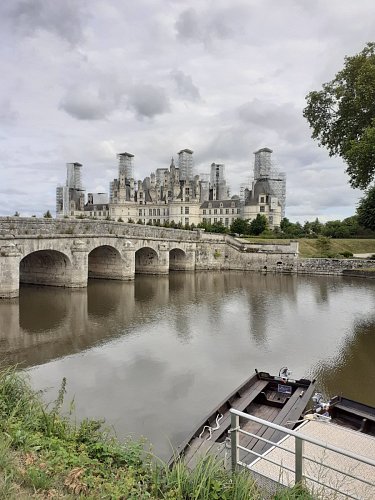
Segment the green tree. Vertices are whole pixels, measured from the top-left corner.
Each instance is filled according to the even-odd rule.
[[[16,211],[13,216],[15,217],[19,217],[20,215],[21,214],[17,211]]]
[[[254,235],[258,235],[260,234],[267,229],[268,225],[268,223],[267,219],[264,215],[258,214],[257,213],[257,217],[251,221],[249,229],[249,234]]]
[[[325,236],[319,236],[316,242],[317,247],[320,252],[322,256],[328,256],[329,252],[331,248],[331,242],[329,237]]]
[[[211,226],[210,231],[216,233],[226,233],[227,231],[226,227],[224,226],[222,222],[219,221],[214,223]]]
[[[230,231],[233,233],[244,234],[249,234],[249,225],[248,221],[240,218],[235,218],[237,219],[234,219],[230,227]]]
[[[375,185],[367,191],[365,196],[361,198],[361,199],[357,208],[358,220],[359,224],[368,229],[375,230]]]
[[[327,148],[331,157],[337,155],[343,158],[347,165],[346,171],[349,176],[352,187],[366,189],[375,177],[375,43],[368,43],[360,53],[351,57],[346,57],[343,69],[337,73],[333,80],[322,85],[322,90],[310,92],[306,97],[307,107],[302,111],[312,130],[312,137],[318,140],[319,144]]]
[[[45,218],[52,218],[52,216],[49,210],[46,210],[48,211],[44,213],[43,216]]]

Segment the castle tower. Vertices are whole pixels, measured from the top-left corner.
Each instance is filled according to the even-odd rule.
[[[116,155],[119,160],[119,177],[124,174],[126,180],[134,177],[133,166],[133,161],[134,155],[126,152]]]
[[[193,151],[189,149],[182,149],[178,154],[178,163],[180,174],[180,180],[193,180],[194,176]]]

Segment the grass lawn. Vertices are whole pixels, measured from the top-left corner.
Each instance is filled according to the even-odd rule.
[[[375,239],[336,239],[330,238],[330,253],[337,254],[347,251],[355,254],[368,253],[375,254]],[[303,257],[318,257],[322,255],[318,248],[317,239],[302,238],[298,239],[300,256]],[[287,244],[291,241],[287,239],[271,239],[251,238],[247,238],[248,243],[266,243]]]

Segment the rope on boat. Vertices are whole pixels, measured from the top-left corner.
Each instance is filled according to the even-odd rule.
[[[216,426],[214,427],[212,427],[208,425],[204,426],[201,433],[200,432],[199,438],[201,438],[205,431],[207,429],[209,433],[209,437],[205,440],[209,441],[212,437],[212,432],[220,428],[220,423],[221,419],[222,421],[223,415],[219,413],[217,414],[215,422],[216,422]]]
[[[294,421],[288,421],[285,423],[290,424],[294,424],[301,423],[305,421],[322,421],[327,422],[331,420],[331,419],[328,415],[315,413],[313,414],[306,414],[302,419]]]

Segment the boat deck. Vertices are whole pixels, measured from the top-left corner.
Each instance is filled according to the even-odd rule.
[[[295,424],[308,404],[314,390],[314,383],[308,388],[297,387],[292,395],[288,398],[283,394],[270,394],[263,392],[269,382],[262,380],[258,380],[244,391],[232,404],[233,408],[291,429]],[[228,407],[221,420],[219,429],[212,430],[211,439],[207,429],[201,437],[197,436],[192,439],[184,453],[184,462],[193,469],[197,461],[202,455],[211,454],[223,459],[225,463],[229,465],[230,457],[230,444],[228,430],[230,426],[230,415]],[[261,436],[273,442],[278,442],[284,434],[257,423],[249,421],[241,422],[241,427],[246,431],[257,435],[253,437],[240,434],[240,445],[260,454],[265,452],[271,445],[260,441],[257,437]],[[246,463],[251,463],[258,457],[252,453],[240,451],[240,460]],[[254,400],[260,393],[264,397],[264,402]]]
[[[318,447],[305,441],[304,456],[316,460],[318,464],[306,461],[304,474],[316,478],[334,488],[340,489],[343,493],[337,493],[311,481],[307,481],[307,485],[313,493],[322,498],[344,498],[351,497],[371,500],[375,498],[375,488],[345,476],[346,472],[363,478],[368,481],[374,481],[374,470],[372,466],[360,463],[342,455]],[[375,460],[375,438],[366,434],[329,422],[310,420],[304,422],[298,429],[300,433],[370,459]],[[252,464],[251,470],[286,486],[293,484],[295,474],[282,468],[260,459]],[[270,459],[294,470],[294,455],[273,446],[265,456]],[[287,436],[282,443],[283,448],[294,451],[294,438]],[[323,467],[327,464],[343,471],[342,474]]]

